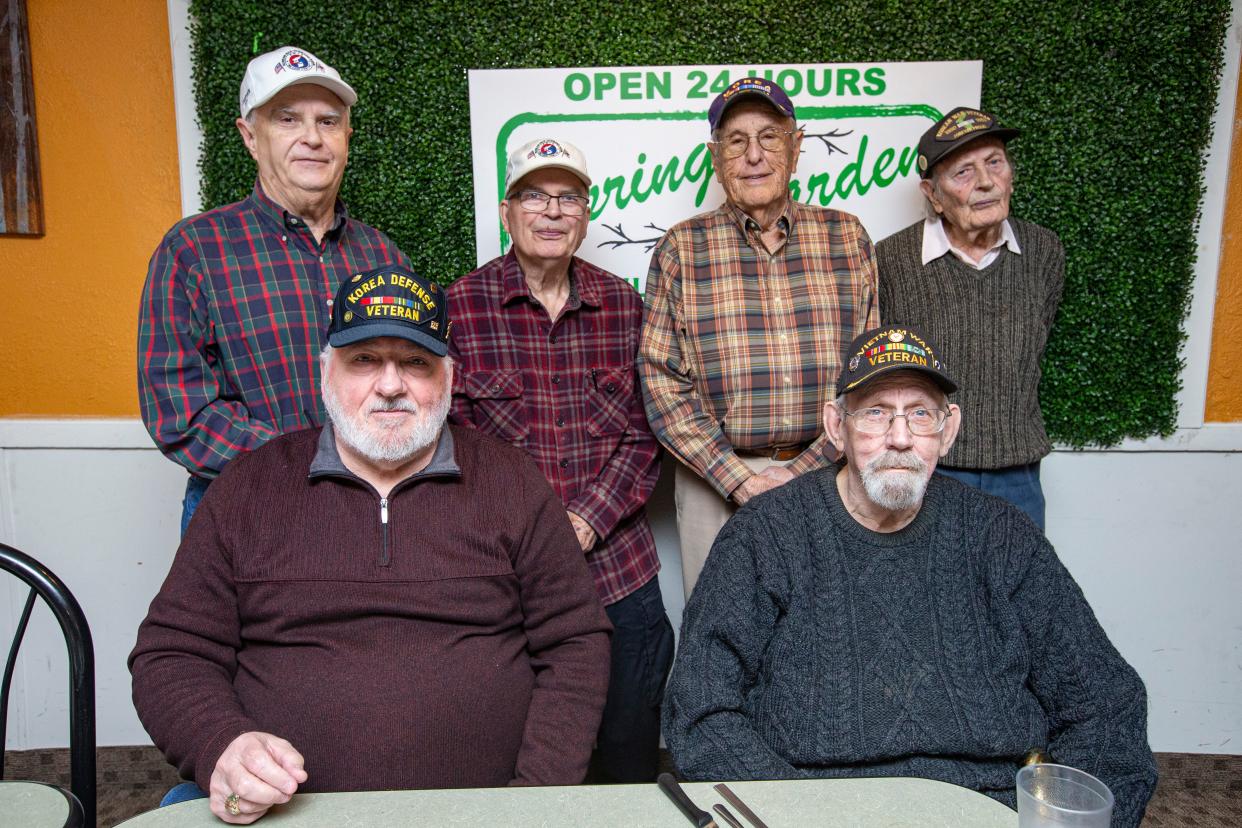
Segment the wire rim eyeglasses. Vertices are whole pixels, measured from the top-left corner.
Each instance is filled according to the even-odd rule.
[[[580,216],[585,214],[589,206],[589,197],[574,193],[565,193],[558,196],[553,196],[538,190],[523,190],[516,195],[520,205],[525,211],[535,213],[542,213],[546,212],[551,201],[556,200],[561,213],[567,216]]]
[[[870,408],[843,412],[845,416],[852,418],[859,432],[876,436],[888,433],[895,419],[903,417],[910,432],[917,436],[930,436],[942,432],[951,412],[939,409],[921,407],[902,413],[898,413],[881,408]]]

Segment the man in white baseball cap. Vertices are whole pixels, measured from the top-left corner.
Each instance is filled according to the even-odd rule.
[[[659,446],[648,425],[638,389],[635,361],[642,315],[642,298],[626,281],[576,256],[590,220],[590,177],[582,150],[561,139],[543,138],[517,147],[509,156],[500,214],[513,248],[452,284],[446,293],[454,324],[448,348],[456,364],[450,422],[477,428],[523,448],[533,458],[562,501],[613,629],[610,683],[588,782],[653,782],[657,773],[661,697],[673,654],[673,633],[664,609],[658,581],[659,559],[644,508],[659,475]]]
[[[240,85],[238,130],[257,167],[257,182],[248,198],[180,221],[167,233],[152,257],[142,299],[138,351],[139,396],[144,422],[160,450],[190,472],[182,514],[183,533],[204,490],[232,458],[286,432],[322,425],[323,411],[319,391],[319,357],[336,287],[357,272],[389,264],[409,266],[405,256],[384,233],[350,218],[338,197],[350,146],[350,110],[358,96],[333,68],[305,49],[286,45],[250,60]]]

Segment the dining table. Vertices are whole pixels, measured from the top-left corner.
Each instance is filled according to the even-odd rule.
[[[289,826],[383,828],[390,826],[512,826],[516,828],[685,828],[692,824],[655,783],[636,785],[528,787],[295,794],[290,802],[272,808],[259,823],[266,828]],[[798,826],[869,828],[873,826],[944,826],[948,828],[1015,828],[1018,814],[1003,804],[972,790],[944,782],[917,778],[882,778],[774,781],[728,781],[727,786],[769,828],[791,828]],[[127,828],[218,826],[224,824],[212,814],[205,798],[151,810],[121,824]],[[712,807],[723,803],[745,828],[756,828],[708,782],[688,782],[680,786],[698,808],[711,812],[719,828],[730,828]]]
[[[0,785],[0,826],[20,826],[24,828],[81,828],[83,824],[83,809],[73,794],[59,787],[41,782],[13,780],[1,780]]]

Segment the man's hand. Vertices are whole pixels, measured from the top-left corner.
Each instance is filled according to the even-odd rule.
[[[793,480],[795,476],[785,468],[780,466],[771,466],[756,474],[751,477],[733,491],[732,498],[739,506],[744,505],[751,498],[761,493],[777,487]]]
[[[235,824],[250,824],[263,816],[272,805],[286,803],[308,776],[303,768],[304,758],[287,740],[262,732],[246,732],[234,739],[220,756],[212,773],[209,789],[210,810],[224,822]],[[231,814],[226,800],[236,793],[238,814]]]
[[[598,536],[592,527],[581,517],[571,511],[566,512],[577,536],[577,538],[583,552],[587,552],[591,550],[598,540]]]

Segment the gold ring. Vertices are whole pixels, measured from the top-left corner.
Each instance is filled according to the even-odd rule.
[[[241,813],[240,804],[240,799],[239,795],[235,793],[231,793],[225,800],[225,806],[228,813],[233,816],[239,816]]]

